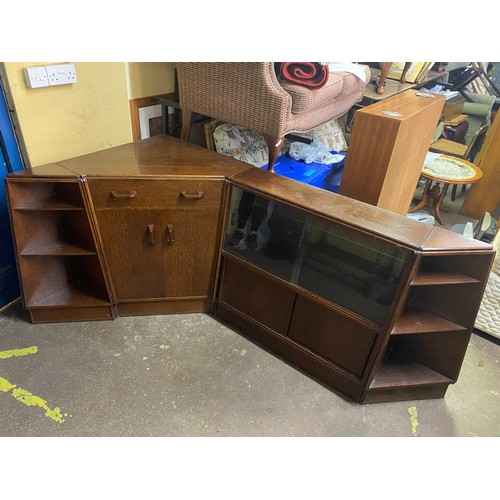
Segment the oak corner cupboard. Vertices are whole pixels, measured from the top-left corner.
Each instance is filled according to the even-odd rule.
[[[490,245],[430,226],[356,200],[318,189],[164,135],[12,174],[5,179],[24,307],[28,310],[34,323],[115,319],[120,316],[197,312],[209,312],[353,401],[364,403],[444,397],[448,386],[457,381],[494,253]]]

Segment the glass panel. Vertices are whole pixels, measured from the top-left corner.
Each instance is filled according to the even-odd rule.
[[[357,232],[317,217],[313,217],[306,242],[302,250],[303,256],[298,284],[307,289],[378,324],[383,324],[394,297],[406,263],[410,255],[409,251],[399,248],[392,244]]]
[[[344,227],[339,224],[257,196],[233,187],[229,219],[224,246],[226,252],[239,258],[291,283],[296,284],[375,323],[382,325],[392,302],[410,252],[395,245]]]
[[[291,281],[301,239],[306,223],[306,216],[302,211],[256,196],[233,186],[229,220],[224,247],[226,252],[254,265],[274,275],[287,281]]]

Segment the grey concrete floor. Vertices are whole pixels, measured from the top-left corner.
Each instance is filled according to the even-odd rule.
[[[450,387],[444,399],[361,405],[354,403],[319,383],[206,314],[188,314],[142,317],[126,317],[111,321],[32,325],[18,301],[1,312],[0,319],[0,352],[36,346],[37,353],[0,359],[0,378],[44,401],[44,405],[27,406],[10,391],[0,393],[0,436],[192,436],[374,437],[500,436],[500,344],[473,333],[458,382]],[[52,419],[55,408],[60,408],[60,420]]]

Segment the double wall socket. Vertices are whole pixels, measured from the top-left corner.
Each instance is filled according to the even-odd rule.
[[[67,63],[63,64],[43,66],[27,67],[23,68],[23,71],[26,83],[30,88],[35,88],[75,83],[77,80],[76,72],[74,64]]]
[[[49,85],[54,85],[71,84],[77,82],[75,68],[73,64],[61,64],[59,65],[54,65],[46,66],[47,73],[48,77]]]

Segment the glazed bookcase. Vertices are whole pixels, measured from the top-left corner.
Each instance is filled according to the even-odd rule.
[[[270,179],[258,171],[246,171],[231,178],[231,196],[226,224],[220,283],[217,297],[216,314],[238,326],[244,333],[356,401],[362,403],[443,397],[449,385],[457,381],[493,255],[488,245],[366,205],[305,186],[296,187],[287,179],[276,177]],[[231,238],[239,200],[245,191],[255,196],[255,206],[267,207],[267,218],[256,250],[248,250],[244,242],[232,247]]]

